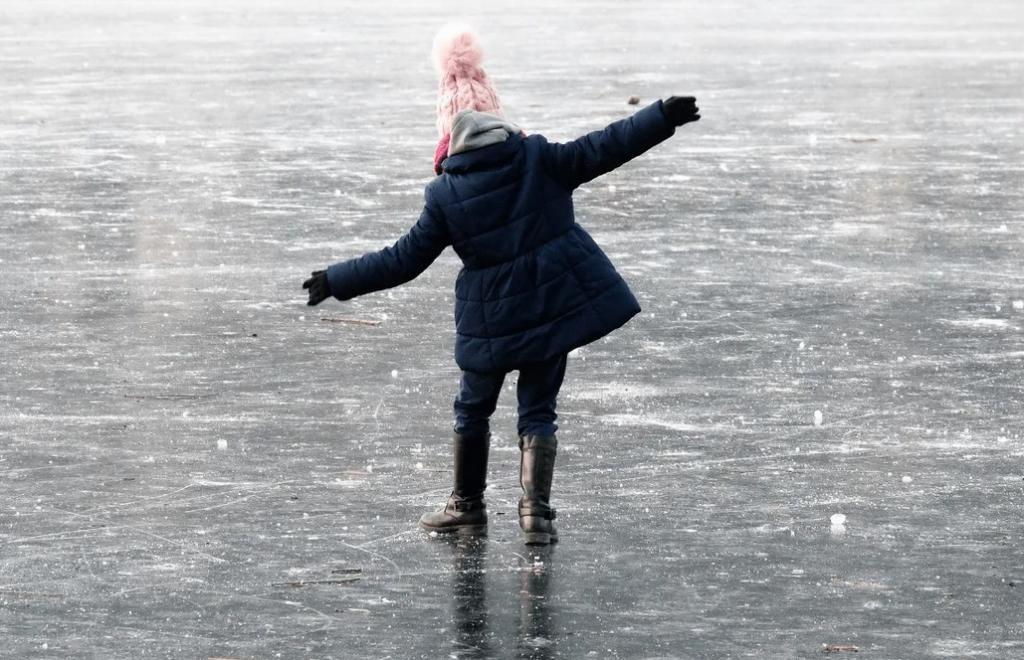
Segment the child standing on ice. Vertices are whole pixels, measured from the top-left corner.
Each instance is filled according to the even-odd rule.
[[[518,430],[521,453],[519,518],[527,544],[547,544],[558,540],[550,498],[556,450],[556,399],[565,373],[567,353],[615,330],[640,311],[638,302],[599,246],[574,220],[572,193],[577,187],[620,166],[673,135],[676,127],[700,119],[694,97],[674,97],[655,103],[601,130],[564,144],[550,143],[541,135],[526,136],[519,127],[505,120],[496,94],[481,66],[482,54],[475,36],[465,29],[447,29],[434,40],[434,60],[441,77],[437,124],[441,137],[435,158],[437,177],[426,186],[425,205],[416,224],[391,247],[317,271],[302,286],[309,291],[308,305],[315,305],[332,295],[341,301],[408,282],[422,272],[450,245],[464,263],[455,284],[456,361],[462,372],[460,389],[454,403],[454,488],[443,510],[422,516],[421,527],[438,533],[485,534],[488,520],[484,500],[490,436],[489,422],[507,372],[518,370]]]

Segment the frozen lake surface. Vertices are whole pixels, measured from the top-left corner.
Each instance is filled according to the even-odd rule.
[[[458,260],[449,250],[421,278],[401,289],[310,309],[299,286],[310,270],[390,243],[416,220],[433,153],[435,82],[428,51],[435,28],[467,3],[195,2],[15,2],[0,6],[0,479],[0,649],[11,658],[805,658],[856,647],[867,658],[1024,658],[1022,519],[1024,486],[1024,11],[1018,2],[721,2],[494,2],[467,15],[485,37],[487,67],[513,120],[554,140],[569,139],[631,112],[625,100],[694,93],[705,117],[656,150],[577,193],[578,219],[609,252],[646,310],[624,329],[572,356],[561,404],[561,446],[554,493],[563,541],[540,553],[523,547],[515,519],[518,456],[511,387],[494,417],[488,540],[460,546],[427,538],[414,527],[420,513],[440,505],[449,490],[450,403],[457,385],[450,300]]]

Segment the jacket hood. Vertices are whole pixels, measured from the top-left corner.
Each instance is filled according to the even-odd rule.
[[[467,110],[457,114],[452,123],[452,129],[448,152],[449,156],[503,142],[507,140],[510,135],[519,134],[522,130],[517,126],[496,115],[472,110]]]

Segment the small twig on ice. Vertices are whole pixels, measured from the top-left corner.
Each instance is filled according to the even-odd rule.
[[[376,327],[381,325],[381,321],[352,318],[341,318],[323,317],[320,321],[329,322],[372,326]]]
[[[348,584],[361,580],[359,577],[347,577],[349,578],[328,579],[301,581],[296,581],[273,583],[272,586],[277,587],[287,587],[298,588],[310,585],[346,584]]]

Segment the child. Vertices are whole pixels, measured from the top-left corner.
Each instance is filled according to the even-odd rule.
[[[341,301],[408,282],[425,270],[448,245],[464,262],[455,284],[456,362],[462,370],[461,387],[454,404],[454,488],[444,509],[421,517],[420,526],[429,531],[472,535],[486,533],[487,519],[484,499],[490,433],[489,425],[506,373],[518,369],[518,430],[521,453],[519,519],[528,545],[556,542],[555,511],[549,504],[556,450],[556,398],[565,373],[567,353],[615,330],[641,310],[634,296],[595,241],[574,221],[572,193],[575,188],[621,165],[673,135],[676,127],[700,119],[694,97],[674,97],[655,103],[603,129],[564,144],[550,143],[540,135],[526,137],[519,127],[504,119],[495,92],[482,69],[479,45],[470,31],[439,34],[434,57],[442,76],[437,122],[441,138],[435,160],[440,175],[426,186],[424,208],[415,226],[391,247],[317,271],[302,286],[310,291],[308,305],[315,305],[332,295]]]

